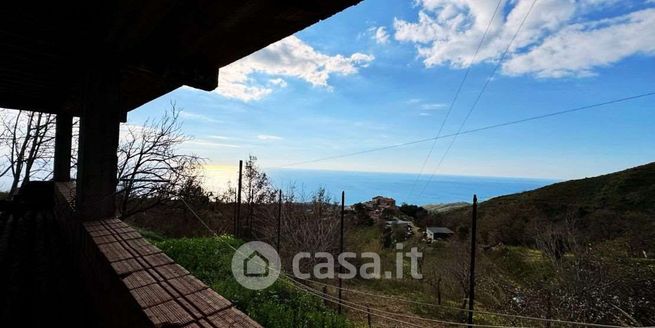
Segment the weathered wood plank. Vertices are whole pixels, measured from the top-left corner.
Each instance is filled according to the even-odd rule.
[[[143,256],[143,258],[150,266],[155,267],[161,266],[174,263],[174,261],[164,253],[159,253],[157,254]]]
[[[84,222],[83,225],[86,231],[90,232],[100,230],[106,230],[104,225],[99,221],[91,221],[89,222]]]
[[[132,254],[119,243],[115,242],[116,243],[110,243],[106,244],[98,245],[98,248],[103,255],[111,262],[133,258]]]
[[[135,259],[129,259],[121,261],[113,262],[112,261],[111,265],[115,272],[120,276],[144,269],[142,265],[140,265],[138,261]]]
[[[137,232],[123,226],[124,223],[114,220],[105,220],[84,224],[90,234],[96,234],[90,238],[105,257],[137,303],[156,327],[167,324],[188,327],[208,328],[225,327],[261,327],[243,313],[233,308],[231,302],[211,289],[145,239]]]
[[[134,239],[132,240],[126,240],[126,243],[141,256],[145,256],[154,254],[161,253],[161,250],[153,245],[149,243],[142,243],[146,241],[142,239]]]
[[[195,277],[191,275],[188,275],[168,280],[168,283],[180,293],[183,295],[187,295],[208,288],[207,286]]]
[[[234,308],[230,308],[212,315],[207,318],[214,326],[219,327],[263,327],[242,312]]]
[[[179,297],[181,298],[176,298],[176,302],[179,304],[189,313],[196,319],[201,319],[205,317],[198,309],[197,306],[196,306],[187,300],[183,298]]]
[[[161,286],[174,298],[178,298],[182,296],[178,291],[173,288],[170,284],[165,281],[162,281],[158,283]]]
[[[187,270],[180,266],[176,264],[166,264],[168,265],[159,266],[154,268],[155,271],[159,273],[162,277],[168,280],[186,275],[190,274]]]
[[[145,309],[144,311],[155,327],[160,327],[167,324],[170,325],[182,325],[190,323],[195,319],[178,304],[173,300]]]
[[[201,326],[199,327],[206,328],[214,328],[214,326],[209,323],[209,322],[204,319],[201,319],[196,322]]]
[[[153,284],[130,290],[130,292],[139,305],[143,308],[146,308],[160,304],[161,304],[174,298],[165,291],[164,288],[157,284]]]
[[[146,270],[150,273],[151,277],[152,276],[158,281],[164,281],[167,280],[163,277],[157,272],[154,269],[150,268]]]
[[[117,234],[118,237],[126,241],[134,239],[142,238],[142,237],[138,232],[134,231],[135,232],[125,232]]]
[[[103,244],[110,243],[118,241],[115,236],[109,235],[103,235],[101,236],[92,236],[93,241],[98,245]]]
[[[153,284],[158,281],[150,275],[147,271],[142,270],[131,273],[122,279],[124,284],[130,289],[134,289]]]
[[[97,227],[99,228],[94,228],[94,230],[93,231],[89,231],[87,230],[88,233],[91,237],[95,237],[108,235],[112,235],[114,234],[113,231],[110,230],[105,227]]]
[[[210,289],[206,289],[190,294],[184,297],[195,306],[205,315],[211,315],[217,312],[231,307],[231,303],[226,299]]]
[[[183,327],[184,328],[203,328],[196,323],[192,323],[190,324],[189,324]]]

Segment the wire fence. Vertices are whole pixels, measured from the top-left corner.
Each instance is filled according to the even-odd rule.
[[[397,323],[410,327],[425,327],[426,323],[431,323],[441,325],[480,327],[525,327],[525,326],[472,324],[457,322],[446,320],[422,317],[417,315],[389,311],[373,306],[369,303],[365,304],[347,300],[330,295],[325,288],[329,288],[363,296],[378,300],[387,300],[395,302],[445,309],[451,311],[472,313],[514,319],[529,322],[536,322],[548,325],[552,324],[587,327],[616,328],[629,326],[623,326],[547,318],[525,315],[504,313],[482,310],[474,310],[426,302],[412,300],[396,296],[392,296],[329,284],[320,281],[296,277],[288,274],[282,269],[279,273],[282,280],[297,290],[316,297],[320,299],[366,315],[375,317],[379,319]],[[185,200],[180,199],[198,221],[214,236],[219,237],[218,233],[209,226]],[[235,252],[240,252],[235,247],[221,239],[218,239]],[[310,286],[315,285],[324,287],[323,291]],[[526,327],[533,327],[532,323]]]

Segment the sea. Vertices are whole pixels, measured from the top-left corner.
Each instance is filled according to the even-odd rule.
[[[532,190],[557,182],[559,180],[522,178],[439,175],[434,175],[430,181],[430,176],[422,176],[417,180],[417,174],[398,173],[358,172],[319,170],[289,169],[270,169],[266,171],[275,186],[284,190],[288,190],[290,186],[295,186],[296,193],[309,197],[320,188],[324,188],[333,200],[340,201],[341,191],[345,192],[346,204],[352,204],[369,200],[378,195],[394,198],[398,204],[406,203],[419,205],[452,203],[459,202],[471,202],[474,194],[482,201],[498,196]]]
[[[415,173],[388,173],[297,169],[264,169],[272,181],[274,186],[286,192],[290,186],[295,186],[295,191],[298,197],[304,196],[307,200],[311,199],[311,195],[320,188],[324,188],[333,201],[340,201],[341,191],[345,192],[346,204],[350,205],[359,202],[367,201],[378,195],[394,198],[398,204],[406,203],[419,205],[452,203],[459,202],[471,202],[474,194],[482,201],[498,196],[536,189],[560,181],[549,179],[440,175],[435,175],[428,184],[429,176],[424,175],[417,182]],[[206,170],[206,176],[213,177],[206,186],[210,191],[221,193],[229,180],[234,185],[236,174],[233,167],[211,170]],[[10,183],[9,179],[0,178],[0,190],[8,190]]]

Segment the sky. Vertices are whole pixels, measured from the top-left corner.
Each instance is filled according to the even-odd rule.
[[[364,0],[359,4],[220,69],[218,90],[209,92],[183,87],[142,106],[128,114],[128,124],[142,124],[146,119],[159,117],[174,103],[180,109],[185,133],[193,137],[181,150],[205,157],[207,176],[232,175],[238,161],[254,154],[263,168],[293,168],[385,172],[415,172],[462,175],[527,177],[565,179],[593,176],[655,161],[655,95],[587,110],[439,140],[428,158],[432,142],[298,165],[290,164],[438,136],[452,134],[461,129],[466,130],[655,91],[655,1],[576,0],[498,0]],[[466,74],[461,90],[457,89]]]

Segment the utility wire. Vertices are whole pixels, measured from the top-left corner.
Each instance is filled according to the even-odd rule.
[[[521,315],[517,315],[479,310],[462,309],[457,307],[442,305],[426,302],[416,301],[394,296],[383,295],[383,294],[367,292],[355,289],[351,289],[328,284],[313,280],[303,279],[303,280],[323,286],[342,290],[348,292],[369,296],[397,301],[400,302],[419,305],[448,309],[459,311],[493,315],[498,316],[536,321],[549,322],[582,326],[608,328],[620,328],[625,326],[590,323],[544,318]],[[653,328],[651,327],[641,327],[644,328]]]
[[[284,279],[297,289],[303,290],[325,300],[362,312],[371,313],[367,311],[360,309],[355,306],[343,303],[341,300],[336,300],[329,299],[317,293],[313,293],[306,289],[311,287],[296,283],[294,278],[289,276],[280,270],[279,271],[274,268],[270,268],[268,269],[275,270],[280,273],[280,277]],[[197,220],[210,232],[216,237],[219,236],[196,212],[183,198],[179,198],[190,211]],[[415,327],[422,328],[422,326],[383,315],[370,313],[373,315],[390,320]],[[218,239],[237,253],[239,250],[225,241]],[[473,326],[486,327],[494,327],[499,328],[504,326],[487,326],[475,325]],[[435,322],[446,323],[451,323],[446,321],[440,321],[434,320]],[[411,317],[417,319],[424,319],[426,318],[415,317]],[[468,324],[453,323],[451,324],[466,325]],[[355,304],[359,306],[363,306],[355,303],[349,302],[347,303]],[[245,257],[247,254],[239,253]],[[395,315],[399,315],[390,312],[386,312]],[[301,286],[307,287],[302,289]],[[260,262],[259,265],[264,266]],[[331,297],[333,296],[329,295],[327,296]]]
[[[530,320],[534,320],[546,322],[550,322],[583,326],[605,328],[621,328],[622,326],[588,323],[536,317],[498,313],[486,311],[462,309],[453,307],[424,302],[414,301],[402,298],[361,291],[359,290],[345,288],[308,279],[300,278],[294,278],[279,270],[269,267],[269,269],[279,272],[281,277],[294,280],[298,279],[309,282],[350,292],[408,303],[420,305],[454,309],[462,311],[501,316]],[[180,199],[198,221],[210,232],[216,237],[220,237],[196,212],[182,197]],[[246,256],[247,254],[240,253],[238,249],[226,242],[219,239],[219,240],[237,253]],[[355,308],[352,305],[342,304],[343,306],[354,309],[358,311],[368,313],[367,311]],[[435,319],[428,319],[415,316],[410,316],[418,320],[423,320],[438,321]],[[396,319],[378,315],[377,316],[398,322],[403,322]],[[422,327],[404,321],[403,323],[418,327]],[[478,325],[472,325],[482,327],[494,327],[495,326]],[[399,315],[406,316],[408,315],[386,312],[395,315]],[[465,326],[469,324],[455,323],[451,323]],[[338,304],[338,301],[328,300],[329,301]],[[641,327],[644,328],[655,328],[655,327]],[[302,284],[300,285],[310,288],[312,288]],[[504,327],[512,328],[510,325]]]
[[[444,118],[424,161],[408,194],[408,198],[414,193],[414,189],[423,173],[429,161],[445,125],[450,115],[462,89],[467,79],[473,64],[477,58],[479,52],[487,36],[489,30],[495,18],[503,0],[499,0],[482,36],[473,56],[468,64],[464,75],[458,86]]]
[[[492,79],[495,75],[498,69],[502,64],[508,54],[511,47],[524,25],[524,24],[532,11],[537,1],[538,0],[533,0],[529,8],[507,46],[488,77],[487,78],[481,89],[470,108],[466,116],[462,122],[457,132],[450,142],[439,161],[436,167],[423,187],[419,195],[419,199],[423,194],[440,168],[443,162],[450,151],[458,136],[463,129],[487,88]]]
[[[292,282],[289,283],[298,289],[303,291],[309,294],[317,297],[323,300],[360,312],[368,314],[388,320],[396,322],[413,327],[419,328],[423,328],[426,326],[411,323],[406,321],[383,315],[372,313],[364,309],[359,308],[351,305],[345,304],[345,303],[334,298],[332,296],[328,297],[325,296],[321,293],[315,292],[309,289],[306,289],[296,285]]]
[[[315,294],[306,289],[304,289],[297,285],[292,281],[288,277],[285,273],[280,270],[279,272],[281,277],[285,278],[286,276],[286,281],[290,283],[290,285],[297,289],[301,290],[323,299],[327,301],[332,302],[357,311],[364,312],[368,313],[369,312],[347,304],[343,304],[342,302],[329,299],[317,294]],[[220,236],[212,229],[209,226],[195,211],[182,197],[180,199],[198,221],[210,232],[216,237]],[[390,317],[385,316],[377,314],[375,314],[376,316],[393,321],[414,327],[418,328],[422,328],[423,326],[418,325]],[[219,239],[223,243],[236,252],[239,252],[239,250],[233,246],[223,240]],[[268,267],[268,269],[275,270],[275,268]],[[264,264],[259,263],[260,266]],[[242,255],[248,255],[240,253]]]
[[[635,95],[606,101],[589,105],[582,106],[530,117],[522,119],[504,122],[467,130],[459,131],[455,133],[444,135],[438,138],[434,137],[413,140],[407,142],[384,146],[353,152],[323,157],[310,160],[289,163],[284,165],[273,168],[284,168],[297,166],[307,164],[348,157],[409,146],[423,143],[437,139],[442,139],[462,135],[470,134],[497,128],[509,126],[542,119],[591,109],[608,105],[630,101],[655,95],[655,91],[651,91],[644,93]]]
[[[398,313],[367,307],[359,303],[349,301],[341,300],[334,296],[327,294],[298,282],[293,277],[289,277],[300,287],[302,287],[309,292],[325,300],[328,298],[333,299],[337,302],[343,305],[350,305],[354,307],[360,307],[360,308],[384,314],[390,316],[397,316],[415,320],[433,322],[443,324],[461,326],[486,327],[489,328],[515,328],[514,326],[492,325],[476,324],[472,324],[448,321],[428,318],[424,318],[419,316],[403,314],[404,313]],[[370,315],[376,315],[378,314],[372,313]]]

